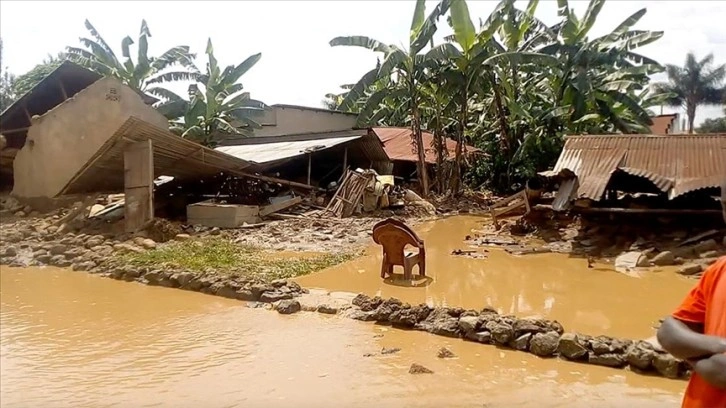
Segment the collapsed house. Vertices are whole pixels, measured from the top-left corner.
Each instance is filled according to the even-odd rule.
[[[173,134],[168,129],[167,119],[152,107],[156,99],[130,88],[113,77],[103,77],[71,62],[65,62],[3,113],[0,128],[7,142],[0,146],[4,187],[12,187],[12,195],[35,208],[49,208],[81,196],[90,201],[94,195],[124,192],[106,197],[105,208],[93,210],[94,216],[123,215],[127,232],[141,229],[159,214],[173,217],[184,216],[191,222],[230,227],[253,222],[302,202],[339,217],[358,212],[398,206],[405,202],[422,202],[417,196],[395,184],[393,175],[395,163],[416,166],[409,129],[355,129],[356,114],[289,105],[268,106],[261,120],[262,127],[253,137],[228,139],[217,149],[208,148]],[[426,149],[427,163],[433,166],[436,157],[432,149]],[[433,141],[433,136],[427,133],[423,138],[428,147]],[[449,152],[453,156],[456,145],[448,141]]]
[[[351,130],[258,137],[252,137],[236,140],[232,144],[215,148],[219,151],[252,163],[259,169],[278,177],[324,188],[333,183],[340,183],[348,168],[372,168],[379,174],[390,174],[392,165],[379,139],[374,135],[369,134],[367,130],[355,130]]]
[[[54,196],[67,177],[91,151],[102,143],[94,136],[106,132],[112,133],[130,114],[145,118],[154,123],[166,125],[165,119],[149,106],[158,100],[152,97],[130,89],[122,89],[119,82],[111,78],[105,79],[103,84],[87,89],[104,77],[69,61],[64,61],[27,93],[23,95],[0,115],[0,132],[6,140],[6,145],[0,151],[0,189],[13,189],[13,194],[26,197],[39,196]],[[54,109],[83,91],[87,91],[80,101],[67,104],[62,108]],[[21,156],[19,168],[15,171],[16,156],[27,143],[28,148]],[[28,155],[32,149],[35,160],[22,159],[22,155]],[[97,102],[109,100],[117,103],[107,104]],[[53,114],[45,116],[53,109]]]
[[[710,213],[719,214],[724,210],[719,203],[726,195],[721,186],[726,182],[726,135],[706,135],[663,136],[641,135],[573,136],[566,137],[565,145],[553,170],[539,173],[557,189],[552,208],[556,211],[573,209],[584,212],[667,213]]]

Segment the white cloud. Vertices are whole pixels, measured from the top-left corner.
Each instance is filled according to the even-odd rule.
[[[150,44],[150,53],[159,53],[174,45],[188,44],[199,54],[203,54],[207,38],[213,38],[216,56],[222,64],[238,63],[253,53],[262,52],[262,59],[242,80],[254,97],[269,103],[283,103],[319,106],[324,94],[338,89],[339,84],[354,82],[375,64],[375,56],[367,50],[328,46],[328,41],[338,35],[366,35],[388,43],[406,43],[413,5],[413,1],[316,1],[170,2],[138,1],[116,2],[107,1],[77,2],[2,1],[0,5],[0,31],[4,44],[4,62],[15,73],[25,72],[49,54],[61,51],[67,45],[77,45],[79,36],[88,36],[82,22],[88,18],[117,52],[125,35],[136,37],[142,17],[146,19],[153,35]],[[604,34],[641,7],[649,11],[635,28],[666,31],[663,39],[644,48],[642,53],[663,63],[682,64],[686,52],[692,51],[701,56],[713,52],[717,63],[726,63],[726,29],[723,25],[726,3],[705,1],[609,1],[603,8],[592,35]],[[486,18],[497,2],[469,0],[472,18]],[[542,1],[537,15],[549,24],[557,21],[555,1]],[[715,109],[700,109],[698,121],[721,112]],[[588,2],[571,1],[572,8],[582,15]],[[440,35],[451,31],[442,20]],[[430,10],[436,2],[428,2]]]

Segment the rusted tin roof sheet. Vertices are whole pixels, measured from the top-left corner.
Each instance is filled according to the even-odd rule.
[[[612,174],[618,169],[634,176],[646,178],[672,199],[689,192],[707,188],[719,188],[726,177],[726,134],[669,136],[637,135],[581,136],[567,136],[563,150],[553,170],[541,173],[546,176],[552,176],[568,169],[577,175],[579,186],[574,198],[586,198],[599,201],[605,190]]]
[[[389,158],[394,161],[418,162],[418,157],[412,143],[412,132],[410,128],[387,127],[376,127],[371,129],[380,139]],[[433,146],[434,138],[433,134],[422,130],[422,137],[425,148],[425,161],[430,164],[436,164],[436,154]],[[450,139],[446,139],[446,146],[449,157],[453,158],[455,154],[457,143]],[[465,147],[467,154],[480,152],[478,148],[467,145]]]

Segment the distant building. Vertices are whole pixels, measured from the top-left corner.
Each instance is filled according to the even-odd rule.
[[[680,115],[676,113],[672,114],[664,114],[655,116],[651,118],[653,123],[650,127],[652,134],[657,135],[679,134],[682,133],[680,124],[681,122],[679,117]]]

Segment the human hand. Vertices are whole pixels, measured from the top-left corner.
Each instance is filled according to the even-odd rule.
[[[726,353],[720,353],[704,359],[697,361],[693,364],[694,371],[699,374],[702,378],[710,384],[720,389],[726,390]]]

